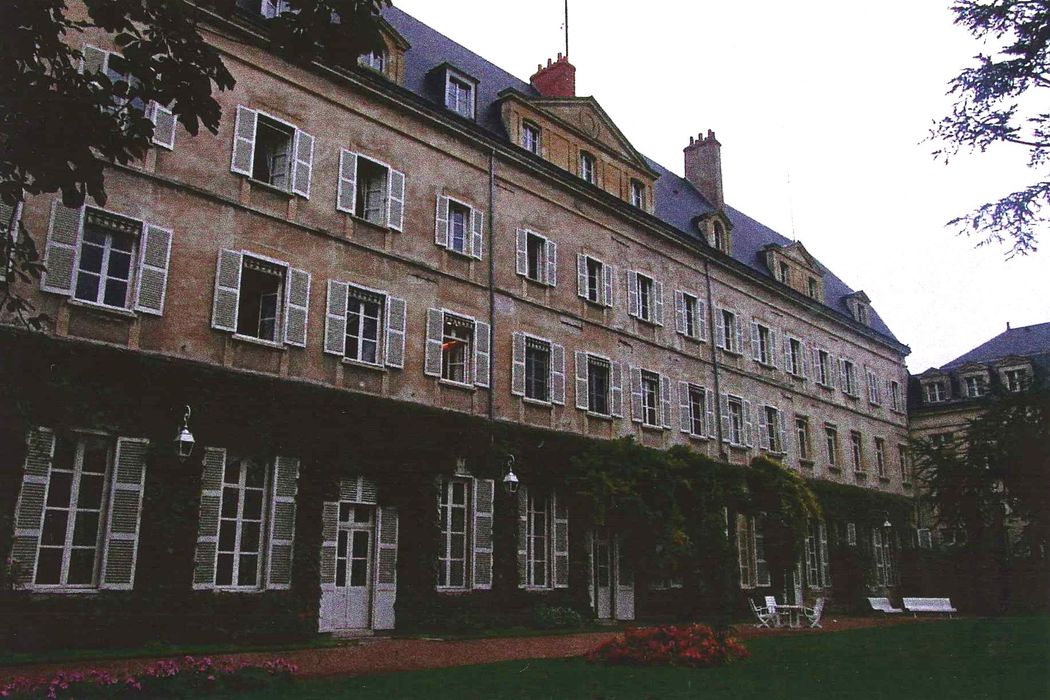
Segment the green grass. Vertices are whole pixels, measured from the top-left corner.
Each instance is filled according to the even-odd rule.
[[[228,698],[375,699],[421,699],[490,700],[500,698],[586,700],[630,700],[691,698],[748,700],[807,699],[997,699],[1022,700],[1050,698],[1050,617],[955,620],[823,634],[770,637],[747,642],[754,656],[748,661],[717,669],[634,668],[594,665],[579,659],[517,661],[486,665],[352,678],[306,680],[270,691]]]

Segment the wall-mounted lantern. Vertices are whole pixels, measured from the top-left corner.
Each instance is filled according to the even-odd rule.
[[[182,426],[174,440],[175,452],[179,459],[184,462],[191,454],[195,444],[195,440],[188,427],[188,421],[191,414],[190,406],[186,405],[184,414]]]

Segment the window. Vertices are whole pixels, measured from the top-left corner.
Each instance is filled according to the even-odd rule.
[[[904,410],[903,397],[901,390],[901,386],[899,382],[891,380],[890,384],[891,394],[891,403],[893,411],[901,412]]]
[[[874,571],[877,586],[891,586],[895,581],[895,575],[890,532],[882,528],[872,528],[872,543]]]
[[[634,206],[640,208],[645,208],[645,204],[646,188],[644,184],[636,179],[632,179],[630,182],[630,203]]]
[[[987,394],[987,383],[985,375],[970,375],[963,378],[966,396],[970,398],[978,398]]]
[[[628,284],[628,310],[630,315],[644,321],[658,325],[662,325],[663,309],[663,285],[647,275],[629,269],[627,276]]]
[[[564,404],[565,396],[564,357],[564,347],[544,339],[538,338],[516,331],[513,335],[512,380],[512,393],[525,398],[547,403]]]
[[[729,442],[734,445],[743,445],[745,440],[744,429],[745,425],[744,416],[744,403],[740,398],[730,396],[727,401],[728,431],[727,437]]]
[[[813,277],[809,277],[807,281],[807,293],[809,297],[819,301],[820,297],[818,281]]]
[[[581,151],[579,157],[579,177],[592,184],[596,184],[596,175],[595,160],[594,156],[586,152]]]
[[[268,478],[268,468],[266,464],[252,459],[227,459],[223,473],[215,582],[215,587],[260,587],[262,578],[260,566],[263,554],[264,526],[264,507]]]
[[[945,381],[932,381],[924,383],[925,394],[927,403],[935,403],[947,400],[947,391]]]
[[[717,346],[730,353],[739,353],[742,344],[743,336],[742,328],[735,312],[728,309],[720,309],[717,319],[718,323],[717,331],[718,335],[717,340]]]
[[[238,309],[238,318],[237,333],[243,336],[256,338],[276,343],[281,320],[280,315],[280,302],[283,296],[285,270],[283,266],[245,256],[241,275],[240,302]]]
[[[840,358],[840,372],[841,388],[846,395],[856,398],[859,394],[859,391],[855,364],[850,360],[844,358]]]
[[[729,240],[728,233],[721,221],[715,220],[712,226],[712,246],[724,253],[729,254]]]
[[[379,161],[341,148],[340,155],[337,209],[379,226],[386,226],[398,231],[403,231],[405,184],[404,174]]]
[[[532,123],[527,121],[522,123],[522,147],[532,153],[536,154],[540,154],[540,131],[539,127]]]
[[[869,402],[873,405],[881,405],[882,402],[880,389],[878,379],[875,373],[870,370],[866,372],[868,389],[868,396]]]
[[[651,426],[659,426],[660,400],[660,378],[657,374],[646,371],[641,371],[641,380],[642,423]]]
[[[386,70],[387,57],[385,52],[380,50],[375,50],[359,55],[358,65],[375,70],[382,73]]]
[[[580,253],[577,257],[578,289],[578,295],[592,303],[604,306],[612,306],[612,288],[613,272],[612,268],[596,258]]]
[[[752,355],[753,359],[763,365],[775,367],[776,341],[775,333],[767,326],[754,320],[751,325]]]
[[[711,392],[699,386],[686,382],[679,382],[680,430],[694,437],[703,437],[712,435],[714,430],[713,419],[714,408],[712,404]]]
[[[869,325],[869,310],[866,304],[857,302],[856,307],[856,320],[865,325]]]
[[[787,263],[780,261],[777,268],[777,278],[782,284],[791,285],[791,270]]]
[[[833,381],[832,366],[833,361],[828,351],[821,349],[816,349],[816,363],[818,372],[817,379],[817,383],[822,386],[832,388],[834,387]]]
[[[142,226],[141,223],[89,208],[85,215],[83,233],[78,262],[74,298],[91,303],[122,309],[129,305],[137,239]]]
[[[430,308],[427,312],[427,328],[424,373],[458,385],[475,385],[483,387],[489,387],[490,347],[490,324],[440,309]],[[522,375],[522,393],[524,390],[524,376]],[[521,361],[523,367],[524,361],[523,355]]]
[[[576,408],[604,416],[620,417],[622,413],[621,365],[606,358],[577,350],[575,354]]]
[[[526,336],[525,343],[525,397],[547,403],[550,399],[551,359],[551,352],[550,343]]]
[[[780,453],[785,452],[785,430],[783,413],[773,406],[762,406],[760,414],[760,430],[763,448],[773,453]]]
[[[231,166],[231,171],[248,177],[255,181],[308,198],[310,190],[314,141],[313,137],[289,123],[240,104],[237,108]]]
[[[129,103],[125,92],[123,97],[114,97],[109,111],[116,113],[126,109],[137,114],[128,116],[144,116],[154,122],[152,143],[170,150],[174,148],[177,121],[171,110],[155,102],[144,104],[139,97],[133,97]],[[83,56],[80,73],[101,73],[115,86],[122,83],[129,90],[139,88],[140,82],[137,77],[132,75],[124,56],[85,44],[81,49]]]
[[[858,472],[863,472],[864,468],[862,442],[862,437],[860,433],[856,431],[850,431],[850,437],[851,457],[854,470]]]
[[[910,465],[908,457],[908,449],[906,445],[900,444],[897,446],[898,460],[898,465],[900,472],[902,483],[907,484],[911,483],[911,474]]]
[[[309,301],[310,275],[304,271],[288,267],[286,263],[236,251],[222,250],[219,255],[213,311],[213,328],[231,331],[241,338],[252,338],[273,344],[286,343],[303,347],[306,343],[306,328]]]
[[[0,200],[0,260],[6,261],[6,265],[0,263],[0,282],[6,281],[14,265],[15,248],[17,244],[22,208],[22,202],[17,202],[13,207]]]
[[[345,358],[370,364],[380,364],[380,327],[384,300],[383,296],[361,288],[350,286],[348,290],[347,302]]]
[[[707,340],[707,327],[705,315],[706,305],[697,296],[681,290],[675,290],[675,309],[676,331],[681,334],[696,340]]]
[[[338,507],[338,536],[335,561],[336,565],[335,586],[340,587],[350,586],[361,587],[368,585],[371,542],[371,531],[374,526],[375,509],[369,506],[355,505],[348,502],[339,502]],[[351,529],[346,526],[352,523],[355,527]]]
[[[480,210],[446,196],[439,196],[437,202],[435,243],[453,252],[478,259],[483,258],[484,222],[484,214]]]
[[[856,546],[857,542],[856,531],[856,524],[853,522],[847,522],[846,524],[845,539],[848,546]]]
[[[807,529],[805,544],[805,552],[807,579],[810,588],[825,588],[831,586],[830,573],[830,564],[828,552],[828,541],[826,528],[824,522],[810,522]]]
[[[587,357],[587,410],[599,414],[606,415],[610,414],[610,378],[611,370],[610,363],[606,360],[592,356]]]
[[[470,119],[474,118],[475,112],[475,84],[467,78],[449,70],[446,74],[446,90],[445,104],[448,109]]]
[[[530,489],[523,486],[518,490],[519,524],[519,534],[518,549],[520,578],[519,585],[525,588],[563,588],[568,586],[568,511],[556,492],[544,492],[537,489]]]
[[[441,485],[439,499],[439,518],[441,529],[441,548],[439,555],[438,588],[466,588],[468,584],[468,574],[467,567],[469,559],[468,552],[469,539],[468,518],[470,511],[469,502],[469,480],[456,478],[448,480]]]
[[[812,460],[811,453],[812,453],[810,441],[809,422],[807,417],[797,416],[795,422],[796,434],[799,457],[800,461],[805,461],[807,462]]]
[[[370,289],[336,280],[328,280],[327,307],[324,340],[324,352],[342,357],[348,360],[372,365],[402,368],[404,363],[404,349],[407,309],[406,300],[391,296],[383,291]]]
[[[555,242],[529,230],[523,229],[517,229],[517,273],[533,281],[551,286],[556,286],[557,252],[557,246]]]
[[[1023,391],[1027,384],[1027,373],[1025,369],[1008,369],[1003,372],[1004,382],[1008,391],[1013,392],[1018,392]]]
[[[949,432],[945,432],[941,433],[937,433],[929,435],[930,444],[935,448],[944,448],[951,447],[954,439],[953,433]]]
[[[740,584],[742,588],[765,587],[771,585],[770,574],[764,552],[764,536],[761,518],[738,515],[736,533],[739,567]]]
[[[261,5],[260,12],[264,18],[274,18],[291,9],[290,3],[286,0],[261,0]]]
[[[636,367],[631,367],[631,417],[634,422],[653,427],[671,427],[671,390],[670,382],[666,376]]]
[[[877,437],[874,440],[877,473],[879,477],[886,477],[886,467],[885,444],[885,440]]]
[[[837,430],[835,426],[826,423],[825,427],[826,449],[828,462],[831,467],[837,467],[839,462],[839,448]]]

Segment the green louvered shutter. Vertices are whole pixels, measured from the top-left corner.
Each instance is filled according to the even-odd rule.
[[[103,589],[128,590],[133,589],[146,469],[146,460],[149,443],[146,439],[119,437],[117,441],[116,454],[112,480],[101,578],[99,587]]]
[[[45,500],[56,437],[50,429],[39,427],[31,430],[27,437],[27,449],[22,484],[15,513],[15,526],[11,552],[11,559],[16,569],[16,582],[20,585],[31,585],[35,579],[35,567],[44,514]]]
[[[494,508],[495,482],[491,479],[474,479],[474,496],[473,500],[474,510],[474,566],[473,589],[489,590],[492,586],[493,544],[492,535]]]
[[[279,456],[275,458],[275,468],[271,508],[267,589],[290,589],[293,555],[293,546],[296,512],[295,500],[297,493],[299,469],[299,459]]]
[[[202,483],[193,585],[193,589],[214,589],[215,583],[218,536],[223,475],[226,461],[226,450],[222,448],[204,448]]]

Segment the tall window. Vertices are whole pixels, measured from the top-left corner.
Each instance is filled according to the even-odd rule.
[[[97,580],[107,478],[112,458],[112,440],[96,435],[67,436],[57,435],[51,465],[34,584],[44,586],[93,587]]]
[[[641,376],[642,412],[643,424],[651,426],[660,426],[660,378],[658,374],[642,370]]]
[[[611,364],[606,359],[588,355],[587,360],[587,387],[588,411],[603,415],[609,415],[611,411],[610,404],[610,386]]]
[[[443,328],[441,377],[446,380],[465,384],[470,382],[470,360],[472,352],[474,323],[470,320],[446,313],[444,317]]]
[[[935,403],[947,400],[947,393],[946,386],[944,381],[931,381],[924,384],[927,403]]]
[[[525,397],[544,402],[550,401],[551,359],[551,347],[548,342],[529,337],[525,337]]]
[[[778,264],[777,272],[778,280],[787,285],[791,285],[791,270],[787,263],[780,261]]]
[[[729,245],[728,234],[724,226],[721,222],[716,220],[713,223],[712,243],[715,248],[729,255]]]
[[[640,208],[644,208],[645,202],[645,185],[638,180],[632,179],[630,183],[630,201],[633,206]]]
[[[280,189],[289,189],[289,184],[292,146],[295,128],[260,114],[257,121],[255,147],[255,154],[252,178]]]
[[[522,147],[535,154],[540,154],[540,131],[539,127],[532,123],[528,122],[523,122],[522,129]]]
[[[391,172],[388,167],[358,154],[356,158],[357,167],[356,176],[356,196],[354,206],[354,214],[372,223],[379,225],[387,225],[389,191]]]
[[[832,360],[830,355],[826,350],[820,349],[817,352],[818,383],[828,387],[833,386],[832,381]]]
[[[279,338],[278,332],[281,327],[281,314],[283,306],[286,267],[244,254],[242,265],[237,320],[237,334],[272,342],[277,342]]]
[[[700,304],[697,297],[686,292],[679,292],[680,298],[681,310],[680,308],[681,319],[679,331],[691,338],[700,338],[707,333],[702,331],[703,320],[701,316]]]
[[[911,476],[908,455],[908,449],[906,445],[897,445],[898,465],[901,477],[902,483],[907,484],[911,483]]]
[[[730,396],[727,403],[729,416],[729,439],[732,444],[741,446],[744,442],[744,417],[743,404],[742,400],[737,397]]]
[[[338,533],[336,561],[336,587],[352,586],[361,587],[368,585],[371,544],[370,527],[374,518],[374,508],[367,506],[355,506],[347,502],[340,502],[338,517],[339,523],[354,524],[357,528],[340,527]]]
[[[867,371],[866,373],[868,388],[868,394],[869,402],[874,405],[881,405],[881,394],[878,379],[875,373],[871,371]]]
[[[771,452],[778,453],[784,451],[784,447],[780,432],[782,417],[778,409],[772,406],[763,406],[764,423],[765,433],[763,439],[767,448]]]
[[[720,312],[720,322],[719,326],[721,346],[726,351],[735,353],[740,352],[739,345],[738,321],[735,313],[723,308]]]
[[[798,338],[788,338],[788,363],[790,365],[786,368],[789,373],[795,376],[803,377],[805,373],[804,366],[804,351],[802,343]]]
[[[517,233],[517,273],[524,276],[533,281],[552,286],[556,284],[557,247],[554,241],[526,229],[519,229]]]
[[[903,411],[904,409],[903,399],[900,382],[895,381],[890,381],[891,395],[891,400],[893,411]]]
[[[800,461],[809,461],[812,459],[811,454],[811,450],[808,417],[798,416],[795,420],[796,435],[797,439],[798,451]]]
[[[601,291],[602,283],[602,270],[603,264],[599,261],[589,257],[586,259],[587,279],[587,299],[592,302],[599,303],[602,297]]]
[[[878,476],[882,477],[886,477],[886,465],[885,444],[885,440],[881,438],[875,438],[874,441],[877,472]]]
[[[525,539],[526,545],[526,585],[532,587],[546,587],[550,585],[550,514],[550,499],[535,493],[529,493],[527,498]]]
[[[448,247],[453,251],[464,254],[468,254],[468,243],[470,235],[470,209],[465,205],[450,200],[448,214]]]
[[[860,433],[856,431],[851,431],[850,436],[851,459],[854,470],[859,472],[864,471],[862,437]]]
[[[985,377],[982,375],[972,375],[964,378],[964,384],[966,391],[966,396],[973,398],[979,398],[987,393],[987,386]]]
[[[380,364],[380,330],[383,311],[384,295],[360,288],[351,286],[348,290],[347,301],[345,357],[353,360],[370,364]]]
[[[740,578],[741,587],[746,588],[771,586],[770,574],[764,551],[764,536],[761,519],[742,515],[737,515],[737,542]]]
[[[827,423],[825,426],[825,433],[827,457],[829,465],[833,467],[837,467],[839,462],[839,449],[837,431],[836,427]]]
[[[754,322],[752,325],[752,341],[753,359],[764,365],[774,365],[774,345],[773,334],[770,328],[760,323]]]
[[[1025,369],[1012,369],[1006,370],[1003,374],[1007,390],[1011,392],[1019,392],[1023,390],[1027,383],[1027,373]]]
[[[468,554],[468,540],[469,488],[470,482],[464,479],[451,479],[441,485],[439,500],[439,518],[441,526],[441,538],[442,548],[439,554],[438,586],[442,588],[466,588],[468,584],[467,570]]]
[[[579,158],[579,176],[586,181],[593,184],[596,182],[596,173],[595,160],[594,156],[586,152],[581,152]]]
[[[826,528],[823,522],[811,522],[808,526],[805,543],[805,554],[807,570],[807,580],[810,587],[817,588],[825,588],[831,585],[830,576],[830,566]]]
[[[468,118],[474,118],[475,109],[474,84],[465,78],[456,75],[449,71],[446,77],[446,107],[452,111]]]
[[[856,397],[858,394],[858,389],[856,371],[856,367],[852,361],[845,359],[841,359],[841,371],[842,389],[845,394]]]
[[[872,528],[872,545],[876,583],[880,586],[889,586],[895,582],[895,575],[890,533],[882,528]]]
[[[137,235],[141,228],[140,223],[100,211],[88,209],[85,216],[74,295],[75,299],[116,308],[126,308],[129,304]]]
[[[387,58],[385,52],[380,50],[374,50],[360,55],[358,59],[358,64],[365,67],[381,72],[385,72],[386,68],[386,62]]]
[[[267,479],[267,466],[262,462],[246,459],[226,459],[221,500],[217,564],[215,586],[258,588],[261,580],[260,565],[262,554],[264,505]]]
[[[817,280],[813,277],[809,277],[807,281],[807,293],[809,297],[815,299],[819,299],[819,286]]]
[[[578,295],[590,302],[598,305],[607,306],[612,306],[612,285],[613,273],[612,268],[606,265],[601,261],[581,252],[577,257]]]
[[[639,318],[648,321],[654,320],[654,284],[652,278],[639,274],[637,276],[637,288],[639,304]]]
[[[704,389],[693,385],[689,385],[688,392],[689,421],[690,429],[690,434],[696,436],[702,436],[706,434],[705,425],[705,418],[706,410]]]

